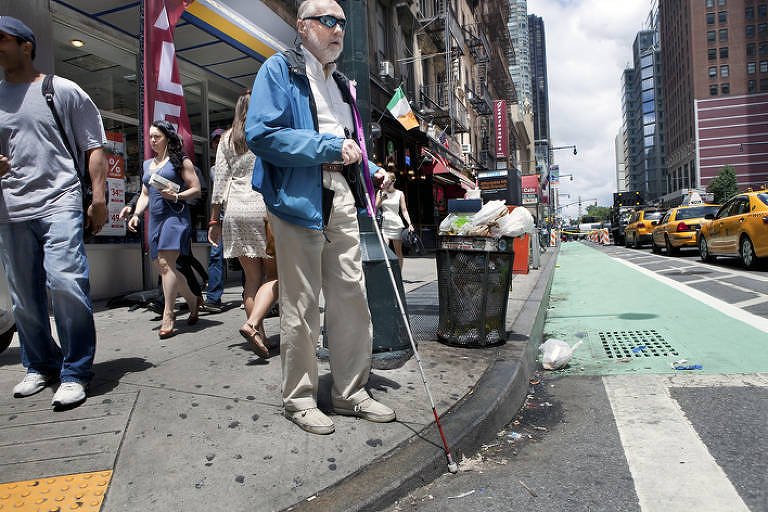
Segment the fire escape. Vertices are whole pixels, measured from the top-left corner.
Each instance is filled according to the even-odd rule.
[[[495,168],[495,152],[492,142],[494,138],[493,114],[493,100],[505,100],[510,104],[516,96],[509,69],[513,53],[512,45],[507,25],[510,13],[509,0],[469,0],[470,6],[476,14],[477,24],[468,30],[472,36],[467,36],[469,49],[475,59],[475,87],[470,102],[478,115],[482,120],[480,124],[480,145],[475,158],[481,168],[488,169]],[[494,41],[491,46],[484,34],[494,34]],[[514,143],[511,137],[509,142]]]
[[[466,105],[456,92],[458,83],[454,74],[454,60],[461,55],[466,44],[464,31],[458,22],[456,14],[448,0],[419,0],[418,19],[421,29],[419,33],[420,43],[424,53],[434,55],[434,71],[431,83],[425,82],[420,88],[420,100],[424,107],[433,112],[432,122],[441,127],[446,127],[446,133],[453,134],[469,131],[469,119]]]

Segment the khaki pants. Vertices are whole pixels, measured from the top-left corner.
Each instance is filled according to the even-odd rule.
[[[340,173],[323,171],[323,186],[335,191],[333,207],[326,233],[330,242],[326,240],[322,231],[301,227],[269,214],[276,246],[280,298],[281,352],[283,403],[288,412],[317,407],[318,367],[316,357],[316,345],[320,332],[319,297],[322,288],[325,301],[325,321],[333,382],[332,400],[358,402],[368,396],[364,388],[368,380],[371,366],[372,328],[363,272],[357,215],[353,197],[348,185]]]

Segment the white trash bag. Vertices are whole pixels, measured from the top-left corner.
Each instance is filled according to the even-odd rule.
[[[496,220],[500,217],[507,214],[508,210],[504,201],[500,200],[493,200],[484,204],[480,210],[474,214],[471,220],[473,226],[487,225]]]
[[[534,229],[534,219],[528,210],[523,207],[517,207],[508,214],[498,219],[495,226],[491,229],[491,233],[495,236],[519,237],[526,233],[531,233]]]
[[[567,365],[571,357],[574,350],[584,342],[578,341],[573,347],[569,346],[565,341],[554,338],[550,338],[544,343],[540,345],[539,349],[541,356],[542,368],[549,370],[556,370],[561,369]]]

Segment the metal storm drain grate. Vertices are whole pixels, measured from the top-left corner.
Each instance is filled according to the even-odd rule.
[[[653,329],[648,330],[626,331],[601,331],[597,332],[604,350],[608,357],[613,359],[650,357],[679,356],[678,352],[663,336]]]

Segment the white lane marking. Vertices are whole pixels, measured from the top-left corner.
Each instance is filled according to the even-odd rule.
[[[728,274],[731,278],[735,276],[744,277],[754,280],[764,282],[768,282],[768,276],[762,273],[754,272],[721,266],[715,263],[705,263],[700,261],[677,259],[678,260],[672,259],[665,255],[657,255],[651,253],[644,256],[636,256],[622,259],[651,258],[662,259],[669,262],[674,261],[687,262],[697,268],[707,268],[717,272]],[[626,250],[624,251],[618,251],[614,254],[625,254]],[[724,278],[722,275],[718,278]]]
[[[698,374],[694,373],[684,374],[685,373],[663,375],[667,387],[717,387],[721,386],[738,387],[768,387],[768,372],[760,372],[762,373],[740,374]]]
[[[706,282],[712,282],[746,293],[758,295],[758,297],[737,302],[732,304],[741,308],[759,304],[768,301],[768,295],[753,289],[749,288],[727,281],[727,279],[732,279],[736,275],[726,275],[704,276],[695,271],[701,267],[691,266],[689,267],[684,267],[654,270],[656,272],[665,275],[677,275],[682,276],[693,275],[700,276],[697,280],[683,281],[687,285]],[[688,271],[693,270],[693,272]]]
[[[768,333],[768,318],[764,318],[750,313],[719,299],[662,275],[619,258],[615,260],[641,273],[667,285],[711,307],[720,312],[754,327],[759,330]]]
[[[741,308],[749,307],[761,304],[768,302],[768,295],[761,295],[761,296],[754,298],[734,303],[732,304],[735,306]],[[746,289],[741,288],[745,291]]]
[[[662,375],[618,375],[602,377],[612,409],[642,512],[667,512],[674,503],[681,504],[681,508],[703,512],[750,512],[723,470],[716,462],[675,400],[671,397]]]

